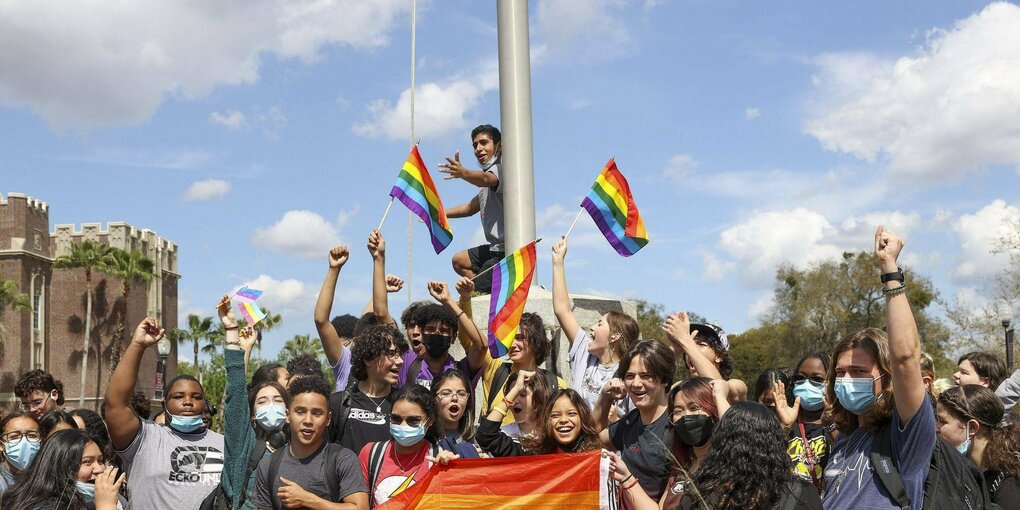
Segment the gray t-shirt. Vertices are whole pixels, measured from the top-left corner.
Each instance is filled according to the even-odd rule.
[[[571,372],[571,388],[578,392],[588,404],[593,411],[603,386],[615,376],[619,363],[607,365],[602,365],[597,357],[587,352],[592,340],[582,328],[577,334],[568,352],[568,361]],[[626,396],[617,403],[618,416],[622,418],[631,410],[630,398]]]
[[[336,491],[338,502],[350,495],[359,492],[366,492],[365,481],[358,458],[352,451],[337,444],[331,444],[323,441],[322,446],[314,454],[302,459],[295,457],[289,447],[285,447],[280,462],[276,480],[269,481],[271,456],[267,456],[259,462],[254,493],[251,500],[260,508],[281,508],[276,494],[281,484],[280,478],[285,478],[306,490],[326,500],[331,500],[332,494],[326,473],[331,469],[335,471],[339,487]],[[325,465],[328,458],[326,446],[340,449],[336,466],[330,467]]]
[[[478,195],[483,233],[490,246],[490,250],[504,252],[504,226],[503,203],[503,191],[501,179],[501,163],[496,163],[487,171],[495,174],[499,181],[496,186],[491,188],[487,187],[480,190]]]
[[[198,508],[203,500],[219,485],[223,462],[224,437],[220,434],[206,430],[192,434],[183,434],[167,426],[161,426],[147,420],[142,420],[140,429],[131,444],[124,451],[118,451],[128,475],[128,489],[131,496],[131,507],[135,509],[159,509],[176,510],[188,508]]]

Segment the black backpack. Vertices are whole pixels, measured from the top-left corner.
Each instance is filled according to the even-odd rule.
[[[326,442],[326,446],[325,474],[330,493],[330,501],[334,502],[338,502],[339,498],[339,480],[336,468],[339,456],[343,450],[342,446]],[[272,485],[279,477],[279,467],[287,448],[280,448],[275,451],[270,458],[270,462],[268,472],[268,479]],[[277,506],[278,501],[274,490],[273,495],[274,508],[283,508]]]
[[[340,443],[344,433],[351,409],[351,396],[349,391],[337,391],[330,396],[329,401],[329,407],[332,417],[326,431],[328,441],[332,443]]]
[[[500,390],[504,388],[512,370],[512,363],[507,362],[502,364],[497,368],[488,392],[486,404],[486,409],[491,409],[494,404]],[[541,368],[537,369],[546,379],[553,392],[558,389],[558,379],[555,373]]]
[[[914,508],[893,458],[891,439],[891,424],[886,424],[875,434],[870,455],[871,464],[894,504],[903,510],[1002,510],[999,506],[991,502],[983,474],[971,461],[963,456],[951,445],[942,439],[937,437],[931,459],[929,471],[925,481],[923,495],[924,499],[922,508]],[[922,409],[917,412],[927,411]]]
[[[247,481],[250,477],[257,467],[259,462],[263,457],[267,449],[266,442],[262,440],[258,440],[250,454],[247,467],[245,482],[238,495],[239,501],[238,506],[243,504],[247,496]],[[200,510],[231,510],[232,506],[223,489],[222,482],[201,502]]]

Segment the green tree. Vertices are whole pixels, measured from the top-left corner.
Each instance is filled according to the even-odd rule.
[[[4,279],[0,281],[0,317],[8,308],[17,311],[30,309],[31,305],[28,295],[20,292],[18,283],[12,279]],[[0,342],[2,342],[5,333],[2,322],[0,322]]]
[[[93,296],[92,276],[94,271],[107,271],[105,261],[113,249],[96,241],[87,240],[80,243],[70,243],[70,254],[62,255],[55,260],[53,265],[57,268],[84,268],[86,279],[86,311],[84,325],[84,334],[81,373],[81,387],[79,401],[79,407],[84,407],[85,387],[89,351],[92,333],[91,328]]]
[[[187,318],[187,329],[176,329],[173,336],[180,346],[191,341],[193,348],[193,353],[194,357],[193,366],[198,367],[200,363],[198,359],[201,341],[217,337],[218,327],[214,326],[212,317],[200,317],[194,314],[189,314]]]
[[[295,335],[292,339],[287,341],[278,356],[278,360],[283,363],[300,355],[310,355],[320,359],[325,356],[320,342],[318,338],[313,339],[308,335]]]
[[[117,319],[117,329],[114,354],[116,362],[118,361],[123,348],[126,335],[126,320],[128,303],[131,287],[134,282],[149,282],[153,277],[154,265],[153,261],[147,258],[141,251],[135,250],[127,251],[114,248],[104,260],[107,274],[120,278],[122,282],[121,295],[124,307]],[[111,370],[116,364],[111,364]]]

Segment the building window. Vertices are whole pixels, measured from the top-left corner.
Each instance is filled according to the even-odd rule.
[[[33,296],[32,311],[32,327],[38,332],[41,328],[40,322],[41,300],[41,293],[37,293]]]
[[[41,341],[38,341],[32,346],[33,350],[33,358],[32,369],[43,369],[42,361],[43,357],[43,352],[42,350],[43,346]]]

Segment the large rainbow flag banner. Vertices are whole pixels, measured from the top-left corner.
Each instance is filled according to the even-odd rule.
[[[428,226],[432,244],[437,254],[443,251],[451,242],[453,237],[452,230],[437,190],[421,157],[416,143],[411,151],[399,174],[396,182],[390,191],[390,196],[399,200],[416,215]]]
[[[528,295],[536,262],[536,240],[528,244],[506,257],[493,268],[488,328],[488,347],[493,358],[499,358],[507,353],[518,331],[520,321]]]
[[[617,508],[617,484],[609,477],[608,460],[598,451],[584,453],[460,460],[452,461],[448,466],[436,465],[417,483],[376,509],[381,510],[458,509],[517,509],[526,508],[530,510],[609,510]]]
[[[643,220],[633,199],[628,183],[617,167],[614,160],[611,158],[599,175],[591,190],[580,204],[590,215],[602,233],[617,252],[623,256],[631,256],[648,243],[648,237]]]

